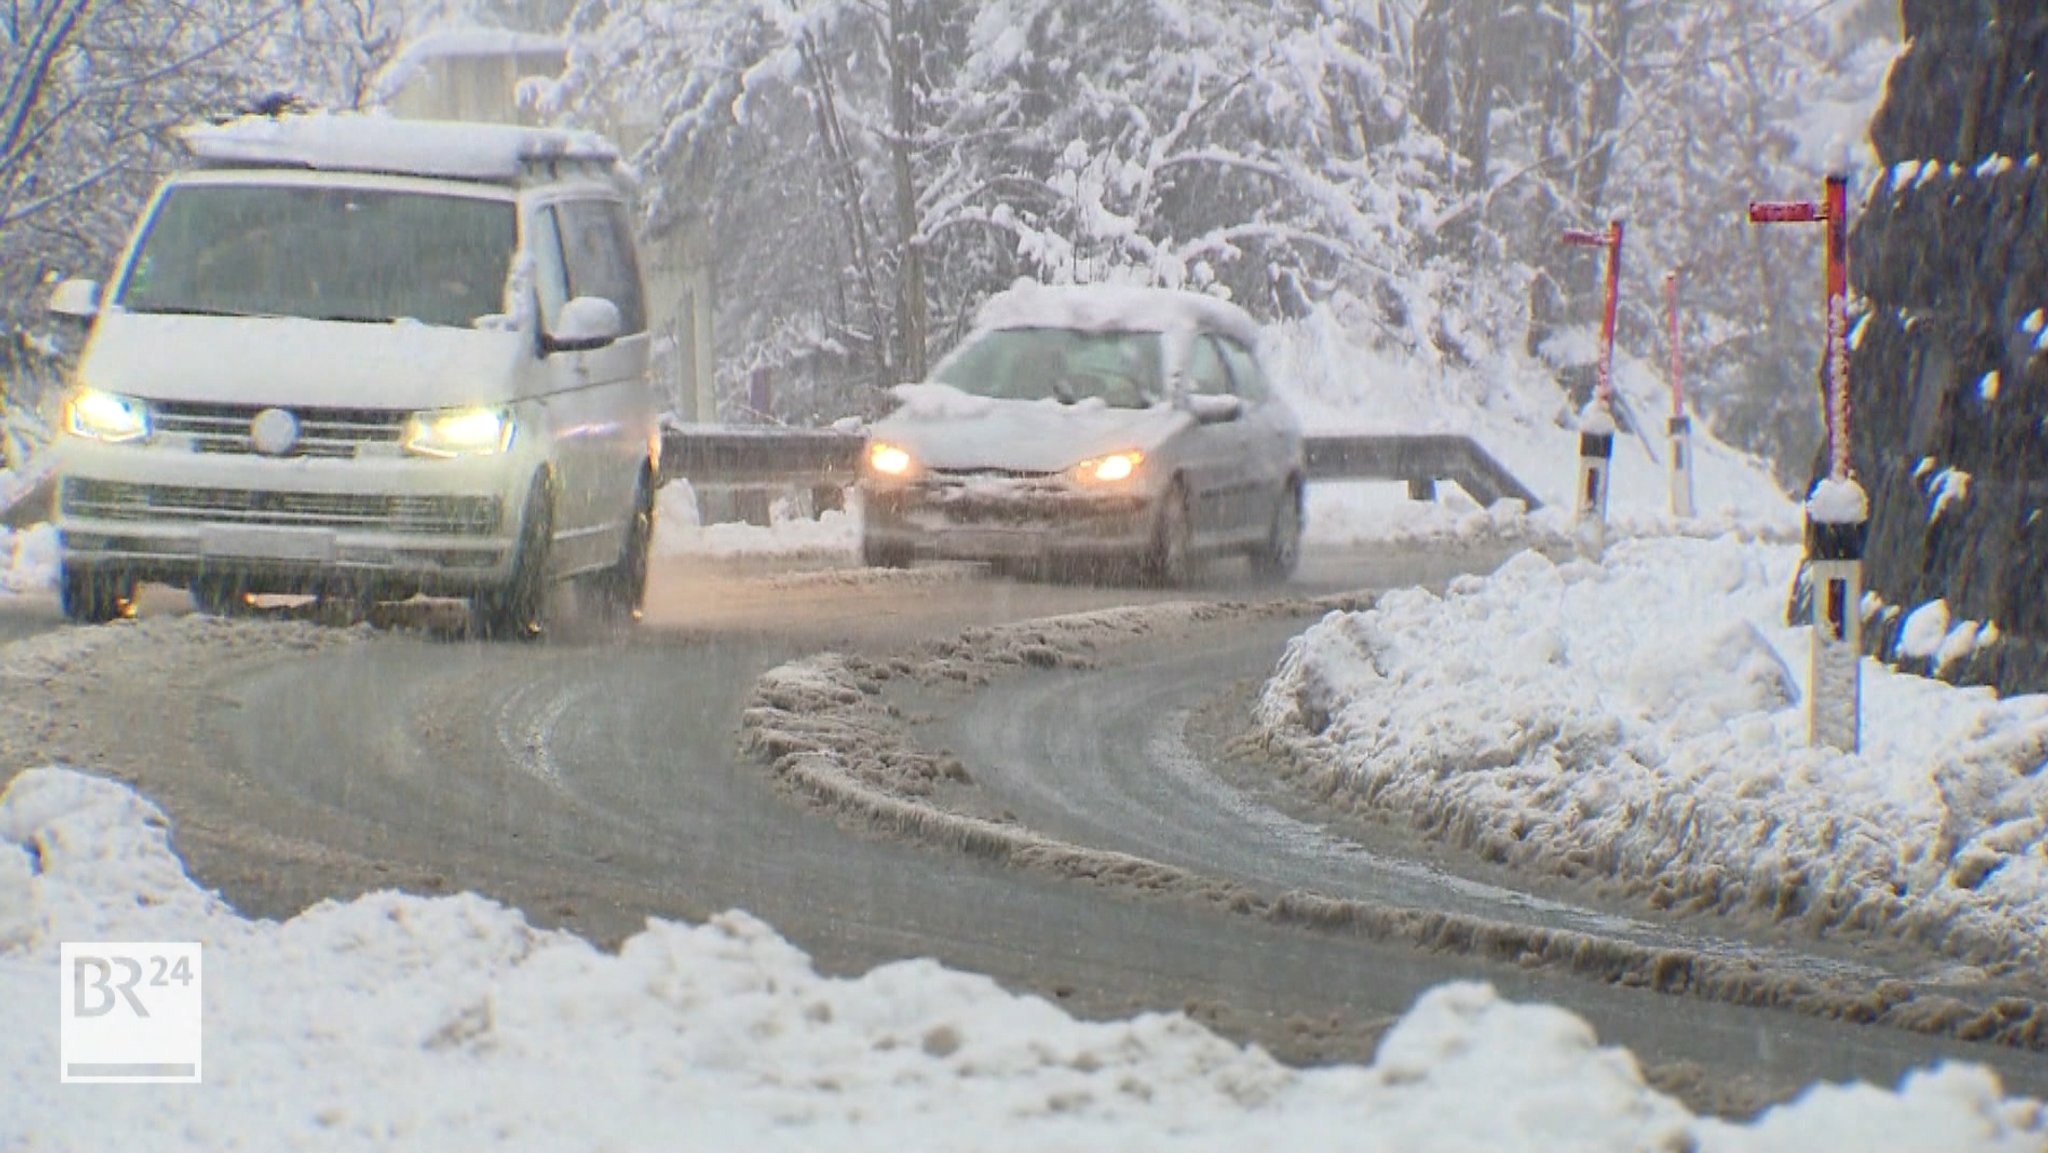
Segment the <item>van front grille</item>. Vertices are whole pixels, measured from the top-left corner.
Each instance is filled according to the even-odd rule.
[[[67,477],[59,493],[63,515],[101,520],[154,521],[376,530],[418,535],[457,536],[489,536],[499,531],[503,518],[502,501],[494,496],[426,496],[296,492],[143,484]]]
[[[326,458],[351,458],[362,445],[395,445],[400,442],[409,413],[370,409],[314,408],[290,410],[299,422],[300,437],[287,456]],[[227,454],[257,454],[251,438],[252,422],[268,406],[175,402],[151,402],[152,419],[155,433],[187,438],[196,452]]]

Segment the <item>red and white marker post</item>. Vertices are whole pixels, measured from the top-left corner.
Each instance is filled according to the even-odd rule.
[[[1690,443],[1691,423],[1686,408],[1680,369],[1681,364],[1678,303],[1678,273],[1672,270],[1665,277],[1665,292],[1668,318],[1669,372],[1672,406],[1668,427],[1670,443],[1669,482],[1670,512],[1676,518],[1689,518],[1695,515],[1692,448]]]
[[[1848,367],[1847,177],[1838,174],[1827,176],[1823,202],[1753,202],[1748,209],[1751,223],[1824,223],[1826,227],[1826,342],[1822,362],[1825,425],[1830,464],[1829,475],[1815,485],[1806,504],[1806,546],[1813,614],[1809,724],[1810,744],[1854,753],[1860,744],[1861,598],[1861,561],[1867,531],[1868,497],[1850,470],[1850,405]]]
[[[1617,428],[1613,413],[1612,365],[1618,303],[1618,281],[1625,224],[1613,219],[1605,231],[1567,230],[1562,234],[1564,244],[1606,249],[1603,322],[1595,394],[1580,415],[1580,459],[1577,508],[1577,520],[1591,529],[1597,542],[1605,527],[1614,436]]]

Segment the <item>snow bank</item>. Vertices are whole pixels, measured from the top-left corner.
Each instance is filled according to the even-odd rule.
[[[246,921],[184,877],[156,809],[121,786],[56,768],[22,773],[0,797],[0,1096],[0,1146],[53,1150],[121,1148],[147,1133],[152,1149],[425,1147],[636,1148],[657,1140],[689,1148],[897,1150],[943,1143],[958,1149],[1287,1148],[1353,1150],[1807,1150],[1864,1134],[1891,1151],[2033,1151],[2048,1147],[2048,1116],[2037,1103],[2004,1099],[1992,1074],[1966,1066],[1909,1077],[1899,1091],[1823,1087],[1745,1127],[1698,1119],[1647,1087],[1628,1053],[1601,1047],[1586,1023],[1558,1008],[1509,1004],[1483,985],[1451,984],[1429,992],[1387,1033],[1373,1066],[1293,1070],[1222,1040],[1179,1014],[1084,1024],[1049,1003],[922,960],[884,966],[856,979],[827,979],[765,924],[737,912],[694,926],[655,921],[610,956],[567,934],[532,929],[517,913],[472,895],[427,899],[384,893],[316,907],[284,924]],[[60,1087],[54,1015],[47,1012],[60,939],[196,939],[206,947],[205,1085],[151,1093]]]
[[[829,510],[814,518],[804,515],[793,500],[780,500],[772,506],[769,526],[735,523],[701,524],[695,493],[687,481],[674,480],[659,490],[653,552],[660,557],[702,556],[726,559],[740,557],[852,557],[859,552],[859,524],[857,515],[848,510]]]
[[[56,587],[59,560],[56,529],[47,523],[18,531],[10,531],[0,527],[0,594],[45,591]]]
[[[1370,542],[1427,545],[1489,541],[1534,541],[1553,536],[1544,523],[1533,523],[1525,506],[1518,500],[1503,500],[1485,509],[1455,484],[1441,484],[1435,501],[1411,500],[1404,485],[1370,482],[1322,482],[1307,487],[1305,538],[1310,545],[1341,546]]]
[[[1389,592],[1371,611],[1332,615],[1291,644],[1257,709],[1260,726],[1295,759],[1332,774],[1348,792],[1514,864],[1619,877],[1660,903],[1751,913],[1815,925],[1892,932],[1984,965],[2048,966],[2048,695],[2006,699],[1865,665],[1864,753],[1850,756],[1806,747],[1804,710],[1806,631],[1780,625],[1798,550],[1726,540],[1631,540],[1612,547],[1604,566],[1521,554],[1490,578],[1459,578],[1441,597],[1418,589]]]

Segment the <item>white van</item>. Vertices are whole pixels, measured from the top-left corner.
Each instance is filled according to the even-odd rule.
[[[58,458],[63,610],[75,621],[98,622],[129,614],[139,580],[185,585],[204,609],[225,612],[261,593],[301,593],[373,601],[424,595],[469,597],[475,635],[537,637],[554,583],[575,578],[602,613],[635,619],[644,596],[660,447],[643,288],[617,152],[600,138],[560,130],[321,114],[246,118],[182,131],[193,164],[155,192],[106,289],[88,280],[59,284],[51,309],[92,322],[65,410]]]

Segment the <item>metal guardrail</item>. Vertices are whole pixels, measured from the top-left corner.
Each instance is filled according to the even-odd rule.
[[[864,438],[859,434],[835,430],[693,424],[667,426],[664,431],[662,479],[687,478],[697,485],[748,486],[787,485],[813,488],[851,484],[856,479]],[[1333,436],[1312,435],[1305,438],[1309,481],[1377,480],[1408,483],[1411,495],[1432,500],[1437,482],[1454,481],[1483,506],[1505,498],[1519,499],[1532,511],[1543,503],[1491,455],[1469,437],[1441,434],[1369,434]]]
[[[1344,436],[1310,436],[1305,439],[1309,481],[1366,480],[1406,481],[1413,496],[1433,500],[1435,482],[1453,481],[1483,507],[1504,499],[1519,499],[1530,511],[1542,506],[1542,501],[1488,452],[1469,437],[1446,434],[1367,434]]]
[[[698,424],[669,425],[663,428],[662,479],[686,478],[698,485],[709,484],[739,486],[784,484],[810,486],[837,483],[849,485],[856,479],[864,435],[829,429],[800,429],[769,426]]]
[[[662,479],[688,478],[699,487],[763,488],[781,486],[816,489],[842,488],[856,481],[864,436],[836,430],[691,424],[666,426],[663,431]],[[1416,499],[1433,499],[1436,482],[1454,481],[1484,507],[1504,498],[1520,499],[1532,511],[1543,502],[1471,438],[1440,434],[1365,434],[1332,436],[1314,435],[1304,438],[1310,482],[1375,480],[1406,483]],[[49,518],[53,490],[47,474],[26,485],[0,511],[0,524],[16,529]]]

